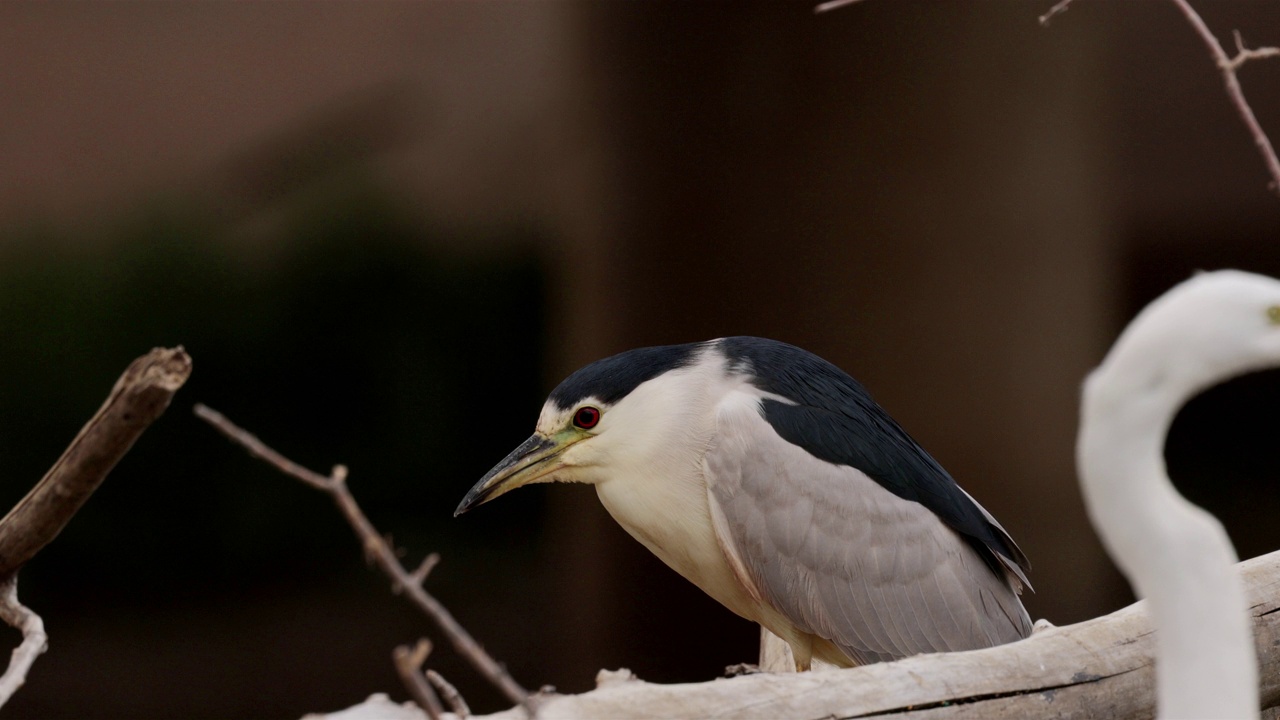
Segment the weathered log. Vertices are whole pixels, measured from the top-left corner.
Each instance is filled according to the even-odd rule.
[[[849,669],[804,673],[758,674],[691,684],[657,685],[633,679],[628,672],[601,673],[598,689],[579,695],[553,695],[537,698],[539,720],[684,718],[801,719],[882,717],[923,719],[1078,718],[1151,718],[1154,714],[1153,634],[1143,601],[1110,614],[1071,626],[1045,628],[1024,641],[985,650],[922,655],[894,662]],[[1260,675],[1260,697],[1264,708],[1280,705],[1280,551],[1238,564],[1251,606]],[[332,720],[355,720],[362,717],[397,717],[414,709],[394,706],[383,696],[375,696],[363,705],[327,716]],[[492,720],[515,720],[526,716],[519,707],[488,716]]]

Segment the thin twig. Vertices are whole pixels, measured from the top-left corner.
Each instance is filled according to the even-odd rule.
[[[496,662],[455,619],[441,603],[423,589],[421,582],[434,564],[429,557],[413,574],[406,571],[393,550],[365,516],[346,485],[347,468],[338,464],[327,478],[293,462],[266,445],[256,437],[234,424],[221,414],[202,404],[197,404],[194,409],[196,415],[210,424],[231,440],[245,448],[251,455],[268,463],[282,472],[330,495],[353,529],[374,562],[393,582],[393,587],[404,592],[429,617],[434,621],[459,654],[465,658],[512,702],[524,705],[532,712],[529,693],[514,680],[502,665]]]
[[[456,688],[435,670],[427,669],[425,673],[427,679],[434,687],[442,698],[450,707],[453,713],[460,718],[468,718],[471,714],[470,708]]]
[[[1039,24],[1043,27],[1047,27],[1051,19],[1058,14],[1065,13],[1073,0],[1060,0],[1045,13],[1038,18]]]
[[[1235,70],[1249,60],[1280,55],[1280,49],[1270,48],[1247,50],[1237,36],[1239,52],[1234,59],[1230,58],[1217,38],[1187,0],[1172,0],[1208,47],[1223,76],[1227,93],[1254,140],[1271,176],[1270,188],[1280,195],[1280,162],[1268,137],[1257,120],[1243,93]]]
[[[175,392],[184,384],[191,372],[191,360],[181,347],[170,349],[157,348],[133,361],[117,381],[104,403],[80,431],[46,474],[32,489],[0,522],[0,577],[11,574],[28,561],[58,534],[147,427],[164,412]]]
[[[1250,60],[1259,60],[1271,57],[1280,56],[1280,48],[1274,47],[1265,47],[1253,49],[1248,48],[1244,45],[1241,33],[1237,30],[1233,30],[1233,34],[1237,50],[1237,55],[1230,60],[1231,69],[1235,70]]]
[[[824,2],[815,7],[815,13],[823,13],[862,1],[860,0],[830,0]]]
[[[436,553],[429,553],[423,560],[419,566],[410,576],[411,584],[415,585],[422,586],[430,573],[440,561],[440,556]]]
[[[393,652],[393,661],[399,675],[416,703],[427,715],[432,720],[441,720],[443,708],[438,698],[425,678],[421,669],[431,650],[431,643],[423,637],[412,650],[406,646],[397,646]]]
[[[20,603],[17,596],[17,573],[13,572],[0,583],[0,618],[6,623],[22,632],[23,639],[20,645],[13,650],[8,668],[0,679],[0,706],[4,705],[25,682],[28,673],[36,658],[46,651],[48,639],[40,616]]]

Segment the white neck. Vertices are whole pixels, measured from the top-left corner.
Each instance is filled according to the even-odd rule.
[[[1255,718],[1259,717],[1256,655],[1242,582],[1233,567],[1237,556],[1219,521],[1180,496],[1169,481],[1163,457],[1164,441],[1173,416],[1195,389],[1172,389],[1148,378],[1130,376],[1116,363],[1105,363],[1086,381],[1077,457],[1087,510],[1106,548],[1141,597],[1148,601],[1156,633],[1157,712],[1160,718]]]

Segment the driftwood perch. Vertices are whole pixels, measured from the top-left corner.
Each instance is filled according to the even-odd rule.
[[[674,718],[811,719],[881,717],[923,719],[1104,718],[1119,720],[1153,717],[1155,709],[1152,630],[1144,603],[1139,602],[1106,616],[1070,626],[1047,628],[1018,643],[977,651],[921,655],[894,662],[849,669],[805,673],[757,674],[693,684],[659,685],[633,679],[628,672],[601,673],[598,689],[579,695],[540,697],[538,704],[538,720]],[[1280,704],[1280,551],[1238,564],[1252,609],[1255,643],[1259,655],[1260,695],[1264,709]],[[377,696],[362,705],[328,716],[331,720],[382,717],[412,717],[412,711]],[[484,717],[511,720],[525,717],[521,707]]]

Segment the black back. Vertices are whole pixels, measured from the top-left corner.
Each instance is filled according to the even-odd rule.
[[[965,538],[997,573],[1003,573],[1000,561],[992,553],[999,553],[1025,570],[1030,569],[1026,557],[1001,530],[993,526],[953,478],[888,415],[858,382],[834,365],[809,352],[786,343],[754,337],[731,337],[719,341],[719,348],[736,368],[745,372],[761,390],[787,398],[796,405],[766,399],[763,403],[763,416],[781,437],[823,460],[856,468],[901,498],[922,504]]]

